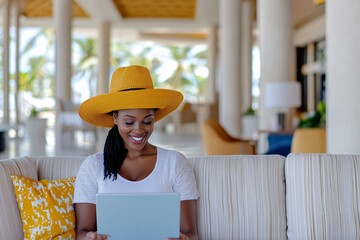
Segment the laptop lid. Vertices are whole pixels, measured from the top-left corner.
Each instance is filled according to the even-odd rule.
[[[97,231],[100,234],[106,234],[110,236],[110,239],[118,239],[137,240],[150,239],[159,240],[169,238],[178,238],[180,233],[180,197],[179,193],[101,193],[96,196]]]

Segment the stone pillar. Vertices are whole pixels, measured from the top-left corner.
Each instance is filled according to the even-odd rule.
[[[220,64],[221,68],[219,86],[219,114],[220,122],[223,126],[232,136],[237,137],[241,136],[241,88],[241,60],[240,62],[241,34],[240,28],[241,22],[241,0],[224,0],[219,2],[220,4]]]
[[[217,37],[218,29],[217,27],[213,25],[210,29],[207,40],[208,48],[208,67],[209,71],[208,82],[206,86],[205,99],[206,102],[214,103],[216,100],[215,95],[216,89],[215,85],[216,77],[216,68],[217,48]]]
[[[3,50],[3,103],[3,121],[6,125],[9,124],[9,64],[10,61],[9,56],[10,47],[9,43],[10,39],[9,40],[10,20],[10,0],[4,0],[3,3],[3,10],[2,8],[3,16],[2,14],[3,22],[3,43],[4,41]]]
[[[56,153],[59,154],[61,153],[61,126],[59,123],[59,113],[60,111],[59,100],[71,101],[71,80],[72,76],[71,59],[71,42],[72,20],[72,0],[53,0],[53,4],[54,24],[56,44],[55,47],[56,64],[55,69],[55,96],[58,101],[56,101],[56,118],[55,122],[56,126],[55,137]]]
[[[316,110],[315,103],[315,79],[314,72],[309,72],[311,73],[307,73],[307,98],[307,110],[308,112],[312,112]],[[307,45],[307,62],[311,64],[312,63],[314,63],[315,59],[314,60],[315,52],[315,44],[313,43],[311,43]]]
[[[111,24],[108,22],[101,21],[98,28],[99,29],[97,49],[98,57],[98,73],[97,90],[98,94],[108,93],[109,87],[110,76],[109,72],[110,68],[110,54],[111,28]],[[96,149],[99,151],[103,151],[103,146],[109,129],[101,128],[96,128]]]
[[[20,25],[21,5],[21,0],[17,0],[16,2],[15,0],[15,22],[16,34],[15,51],[15,55],[16,59],[15,64],[15,78],[16,82],[15,97],[15,108],[16,116],[15,123],[16,121],[15,127],[16,125],[16,137],[19,137],[19,128],[21,121],[20,122],[21,110],[19,105],[20,97],[19,93],[20,91],[20,40],[20,36],[21,38],[20,31]]]
[[[241,92],[242,98],[241,100],[242,104],[241,109],[241,113],[244,113],[252,104],[252,58],[253,36],[253,0],[243,0],[242,4],[241,15],[241,75]]]
[[[360,96],[359,92],[360,86],[360,70],[359,66],[360,58],[360,50],[359,46],[360,40],[360,29],[357,24],[360,20],[360,2],[357,0],[349,0],[345,2],[334,0],[326,0],[326,43],[327,81],[326,85],[327,121],[327,152],[335,154],[360,154],[359,141],[360,143]]]
[[[109,89],[109,81],[110,59],[110,35],[111,26],[109,22],[102,22],[100,23],[99,23],[98,48],[98,94],[107,93]]]
[[[260,95],[259,118],[259,128],[262,130],[274,130],[274,124],[276,124],[276,111],[273,109],[266,108],[265,97],[265,87],[268,82],[285,81],[290,81],[294,79],[293,39],[292,34],[293,29],[292,6],[292,1],[286,0],[274,0],[270,1],[266,0],[259,0],[257,3],[257,10],[259,33],[259,41],[261,65]]]

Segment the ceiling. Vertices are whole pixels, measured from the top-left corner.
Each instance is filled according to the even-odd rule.
[[[171,0],[173,1],[165,0],[114,0],[112,1],[104,1],[104,3],[113,5],[119,13],[123,19],[146,18],[161,18],[184,19],[195,19],[196,0]],[[24,0],[23,4],[22,15],[31,18],[52,17],[52,12],[53,0]],[[77,18],[89,18],[89,16],[84,9],[88,9],[88,6],[82,6],[77,3],[77,1],[73,0],[73,15]],[[83,3],[87,5],[92,3],[89,1],[86,3],[80,1],[81,5]]]
[[[23,3],[23,7],[21,12],[23,16],[29,19],[36,18],[45,18],[52,17],[53,13],[52,12],[53,5],[52,0],[24,0]],[[78,17],[84,18],[88,18],[87,14],[82,7],[78,5],[76,1],[73,1],[72,8],[73,6],[73,16]]]
[[[219,10],[219,0],[73,0],[73,6],[74,26],[85,27],[92,27],[100,21],[106,21],[111,22],[113,26],[119,27],[123,30],[126,28],[135,29],[142,34],[147,34],[153,36],[157,34],[169,34],[179,37],[184,36],[198,38],[206,37],[207,29],[211,26],[218,24]],[[22,0],[22,25],[48,25],[52,24],[51,18],[52,14],[52,4],[53,0]],[[324,4],[319,4],[320,0],[293,0],[293,11],[294,27],[297,28],[305,24],[320,15],[324,14],[325,9]],[[245,0],[248,1],[253,1],[255,6],[255,0]]]
[[[126,19],[131,18],[164,18],[187,19],[194,19],[195,15],[196,4],[196,0],[140,0],[135,1],[133,0],[114,0],[113,2],[117,9],[120,13],[122,17]]]

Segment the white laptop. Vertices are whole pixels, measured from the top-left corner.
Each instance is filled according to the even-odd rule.
[[[145,239],[150,240],[160,240],[168,238],[178,238],[180,233],[180,197],[179,193],[105,193],[96,195],[97,232],[100,234],[105,234],[109,235],[111,239],[141,240]]]

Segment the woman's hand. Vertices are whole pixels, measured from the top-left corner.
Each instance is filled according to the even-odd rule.
[[[178,238],[168,238],[165,240],[189,240],[189,238],[185,235],[186,234],[180,233],[180,237]]]
[[[188,236],[186,236],[186,235],[181,233],[180,236],[180,238],[178,239],[183,240],[189,240]]]
[[[86,240],[104,240],[108,239],[108,235],[101,234],[97,234],[97,232],[88,232],[86,235]]]

